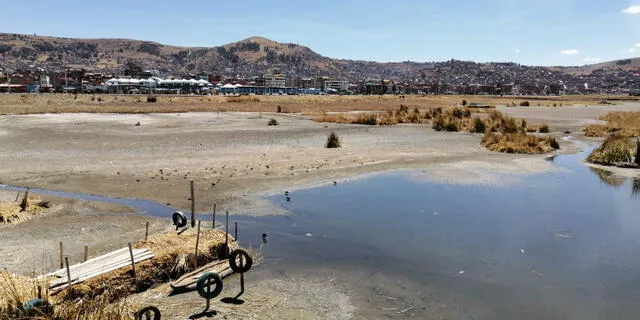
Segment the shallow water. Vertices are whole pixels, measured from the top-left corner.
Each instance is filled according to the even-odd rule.
[[[638,182],[610,179],[606,173],[597,174],[581,163],[584,153],[556,157],[556,165],[567,170],[526,177],[518,185],[505,187],[450,185],[416,181],[407,173],[383,174],[346,183],[290,193],[290,203],[283,195],[271,199],[296,214],[286,217],[275,217],[258,220],[251,229],[262,228],[270,231],[269,237],[287,241],[273,241],[264,252],[265,258],[284,262],[290,268],[318,267],[379,273],[404,279],[417,288],[416,295],[435,289],[457,298],[443,298],[442,303],[456,309],[450,313],[466,319],[486,318],[521,319],[635,319],[640,312],[640,198],[638,194]]]
[[[609,172],[589,168],[581,163],[584,153],[556,157],[555,163],[564,170],[523,177],[520,184],[501,187],[437,184],[412,179],[415,172],[388,173],[336,185],[292,192],[288,202],[284,195],[271,197],[271,201],[294,213],[287,216],[255,217],[233,216],[231,220],[240,222],[240,241],[249,246],[260,247],[260,234],[268,232],[268,242],[262,249],[265,267],[287,274],[328,269],[343,273],[348,286],[364,286],[350,281],[351,274],[380,274],[389,279],[400,279],[378,285],[407,289],[396,293],[396,297],[414,307],[414,318],[432,318],[434,304],[442,309],[438,314],[449,319],[636,319],[640,310],[640,182],[612,178]],[[93,201],[101,201],[131,206],[155,216],[168,218],[174,209],[151,201],[112,198],[36,189],[30,189],[34,192]],[[397,313],[380,311],[378,316],[403,317]],[[25,189],[0,185],[4,189],[20,191]],[[431,306],[425,310],[419,307],[426,302]],[[204,221],[211,216],[200,216]]]

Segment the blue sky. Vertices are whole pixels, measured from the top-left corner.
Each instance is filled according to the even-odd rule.
[[[126,1],[122,0],[95,1],[77,0],[57,1],[32,0],[28,1],[3,1],[0,17],[0,32],[88,38],[130,38],[184,46],[216,46],[254,36],[262,36],[281,42],[291,42],[308,46],[320,54],[334,58],[382,61],[439,61],[453,59],[480,61],[511,61],[528,65],[577,65],[639,56],[640,50],[640,1],[616,0],[400,0],[385,1],[337,0],[311,1],[275,0],[216,1],[208,0],[175,1],[155,0]]]

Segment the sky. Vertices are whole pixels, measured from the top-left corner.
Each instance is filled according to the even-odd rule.
[[[126,38],[153,41],[171,45],[208,47],[226,44],[254,36],[261,36],[280,42],[301,44],[326,57],[384,62],[395,61],[443,61],[453,59],[481,62],[514,62],[526,65],[580,65],[640,56],[640,0],[384,0],[332,0],[316,1],[272,0],[217,1],[209,0],[172,1],[122,0],[95,1],[77,0],[31,0],[27,1],[4,1],[0,6],[0,32],[83,38]]]

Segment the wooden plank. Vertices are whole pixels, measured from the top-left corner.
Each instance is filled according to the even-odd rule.
[[[130,266],[131,262],[130,258],[125,260],[120,263],[111,264],[110,266],[97,271],[72,277],[71,284],[79,283],[85,281],[89,279],[124,267]],[[51,289],[59,290],[67,287],[68,283],[65,277],[54,280],[48,284]],[[136,263],[150,259],[155,256],[151,253],[139,257],[135,257]]]
[[[84,265],[89,264],[96,262],[102,262],[103,260],[111,258],[113,256],[115,256],[122,252],[127,252],[128,248],[124,248],[117,250],[98,257],[91,258],[80,264]],[[57,276],[63,276],[66,271],[65,269],[61,268],[61,269],[54,271],[44,275],[44,277]],[[75,265],[71,267],[75,267],[77,265]]]
[[[87,266],[83,269],[77,270],[75,276],[77,277],[89,275],[95,273],[99,274],[104,273],[103,271],[108,269],[113,270],[114,265],[120,265],[124,263],[129,263],[131,262],[130,258],[123,258],[119,260],[113,260],[107,263],[101,265],[97,265]],[[134,256],[136,263],[153,257],[155,255],[149,251],[144,253],[138,254]],[[65,278],[62,277],[58,279]]]
[[[171,282],[170,285],[173,289],[178,290],[182,289],[194,284],[201,275],[207,272],[215,272],[219,274],[224,271],[230,268],[228,260],[219,260],[210,263],[204,266],[186,274],[181,277],[175,281]]]
[[[85,262],[71,266],[70,267],[72,272],[81,272],[82,268],[90,267],[95,265],[99,265],[106,264],[113,261],[117,261],[125,259],[129,256],[128,252],[128,248],[124,248],[96,258],[89,259]],[[61,269],[45,275],[45,277],[49,277],[53,276],[62,277],[65,275],[66,271],[65,269]],[[148,249],[134,249],[134,255],[143,253],[149,251]]]

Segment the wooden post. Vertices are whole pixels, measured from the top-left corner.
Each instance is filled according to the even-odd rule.
[[[235,240],[238,241],[238,224],[239,223],[235,222]]]
[[[213,215],[212,228],[215,229],[216,212],[216,205],[214,202],[213,209]]]
[[[28,200],[29,190],[27,187],[27,190],[26,190],[20,206],[21,208],[21,212],[23,212],[27,210],[28,206]]]
[[[64,264],[63,249],[63,242],[60,242],[59,245],[60,264],[60,269],[64,268]]]
[[[68,257],[65,257],[66,267],[67,274],[68,280],[68,286],[70,289],[71,285],[71,280],[70,269],[69,264]]]
[[[86,244],[84,247],[84,258],[83,262],[86,262],[88,258],[88,247]]]
[[[198,251],[200,232],[200,228],[201,222],[199,219],[197,226],[197,235],[195,249],[195,267],[197,270],[198,266]]]
[[[137,285],[136,275],[135,266],[134,256],[133,254],[132,247],[131,243],[128,243],[128,246],[130,254],[131,260],[132,270],[134,278],[134,282],[136,283],[136,287]]]
[[[38,284],[37,291],[37,297],[38,299],[42,299],[42,287],[39,285]]]
[[[192,228],[195,227],[195,207],[194,188],[194,181],[192,180],[190,180],[190,186],[191,206],[191,226]]]
[[[149,232],[149,223],[147,220],[145,230],[145,236],[144,241],[147,241]]]
[[[227,252],[224,254],[228,254],[228,236],[229,220],[229,213],[230,212],[226,211],[225,236],[225,249]]]

